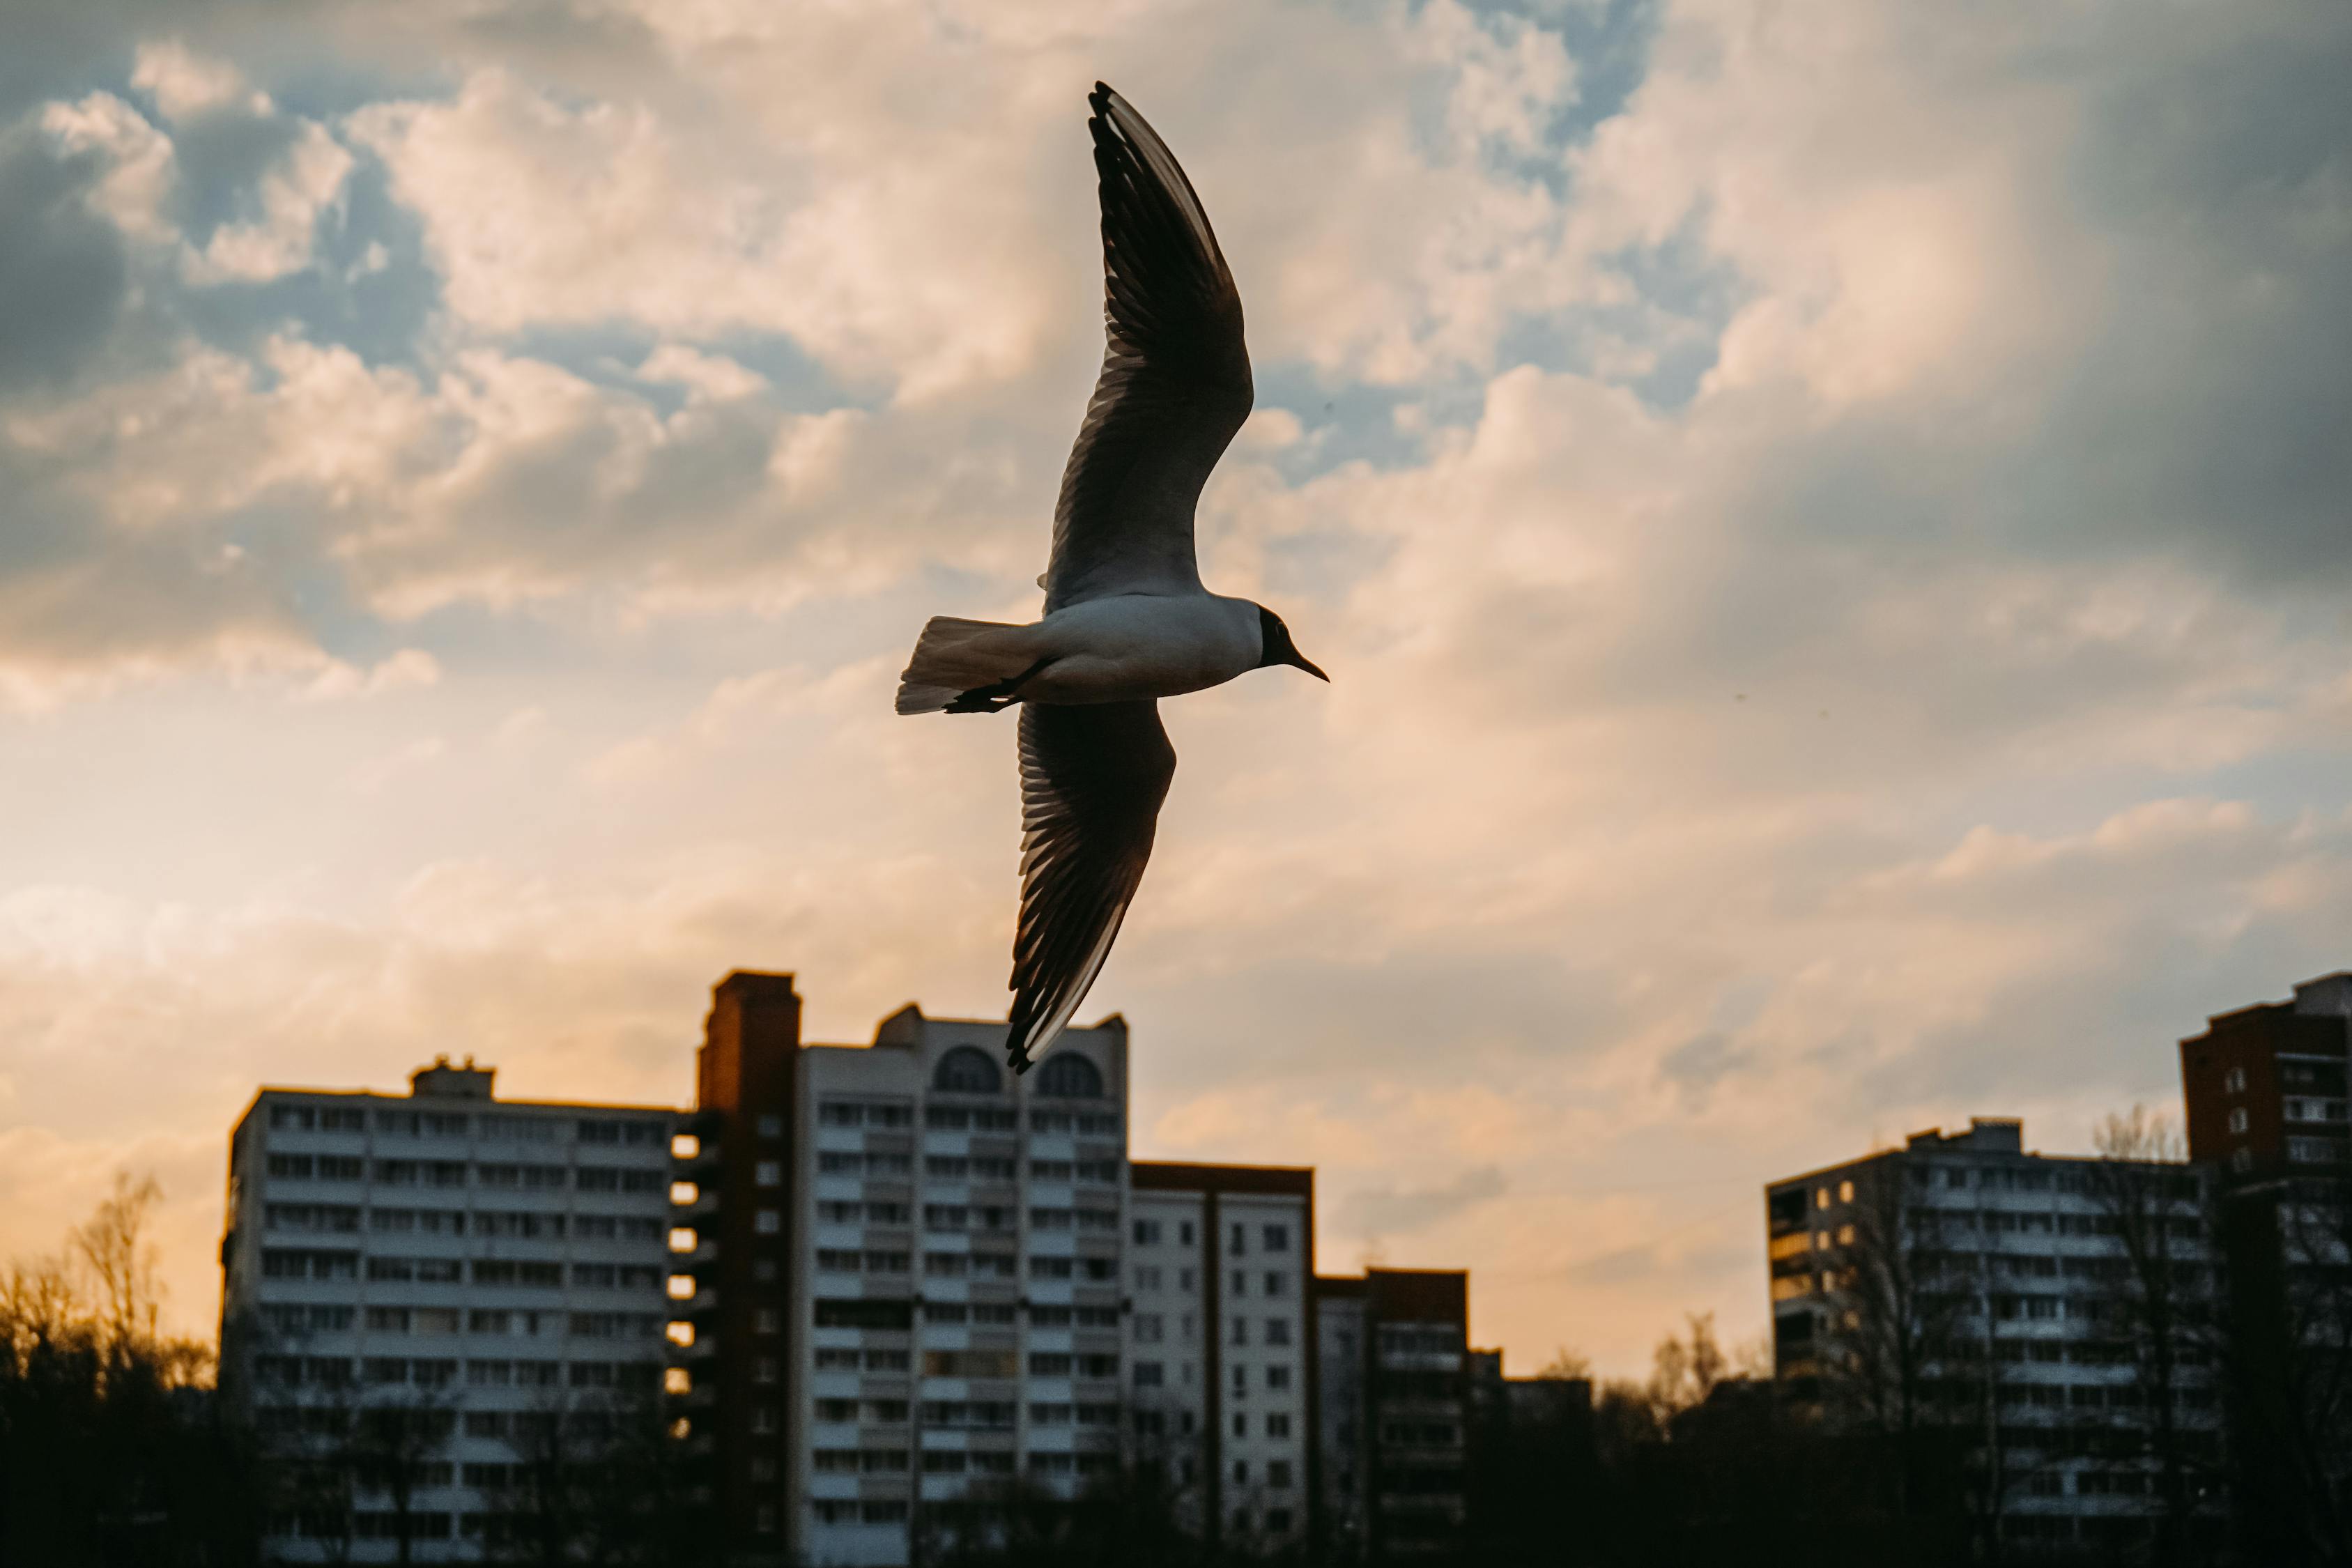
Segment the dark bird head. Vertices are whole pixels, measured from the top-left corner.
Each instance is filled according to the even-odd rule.
[[[1285,624],[1279,616],[1263,605],[1259,605],[1261,623],[1262,654],[1256,668],[1282,665],[1295,667],[1328,682],[1329,679],[1323,670],[1308,660],[1297,650]]]

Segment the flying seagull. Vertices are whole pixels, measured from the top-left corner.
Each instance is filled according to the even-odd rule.
[[[1297,651],[1281,617],[1254,601],[1210,594],[1198,577],[1194,510],[1206,478],[1252,409],[1253,391],[1239,295],[1199,198],[1167,145],[1131,106],[1100,81],[1089,96],[1105,255],[1105,361],[1060,485],[1042,620],[1020,625],[934,616],[924,627],[898,691],[897,712],[993,713],[1018,703],[1023,809],[1022,899],[1013,953],[1008,1061],[1018,1074],[1062,1032],[1102,967],[1139,886],[1176,763],[1156,700],[1219,685],[1251,669],[1286,664],[1328,679]]]

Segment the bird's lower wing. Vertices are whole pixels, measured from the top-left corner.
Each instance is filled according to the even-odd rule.
[[[1020,1072],[1058,1036],[1083,1000],[1104,963],[1142,876],[1176,761],[1153,700],[1087,705],[1023,704],[1019,735],[1024,810],[1023,892],[1011,983],[1015,995],[1006,1043],[1009,1063]]]

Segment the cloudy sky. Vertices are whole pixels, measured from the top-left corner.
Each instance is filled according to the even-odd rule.
[[[1106,77],[1157,122],[1202,190],[1247,301],[1259,405],[1202,500],[1204,575],[1279,607],[1333,686],[1268,671],[1171,707],[1181,764],[1142,898],[1084,1018],[1118,1009],[1134,1026],[1138,1155],[1318,1165],[1321,1261],[1472,1268],[1475,1334],[1527,1371],[1561,1343],[1631,1371],[1685,1307],[1763,1327],[1760,1183],[1973,1113],[2024,1115],[2031,1144],[2079,1151],[2107,1110],[2178,1100],[2174,1040],[2352,955],[2352,9],[2321,1],[1571,1],[1559,5],[444,0],[387,5],[37,0],[0,61],[0,1254],[49,1248],[124,1164],[165,1182],[173,1316],[209,1324],[226,1131],[260,1082],[391,1088],[435,1052],[479,1055],[510,1094],[684,1101],[709,984],[733,966],[797,971],[816,1038],[859,1040],[893,1007],[1001,1016],[1017,853],[1011,723],[892,717],[894,675],[926,614],[1031,616],[1055,482],[1101,348],[1085,89]]]

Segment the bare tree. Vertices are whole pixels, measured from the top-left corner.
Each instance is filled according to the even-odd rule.
[[[2158,1564],[2187,1564],[2201,1549],[2195,1539],[2199,1501],[2211,1466],[2209,1434],[2184,1426],[2184,1411],[2193,1403],[2210,1405],[2213,1394],[2204,1371],[2215,1361],[2217,1271],[2204,1239],[2210,1232],[2203,1178],[2185,1164],[2185,1143],[2173,1121],[2137,1105],[2128,1114],[2109,1115],[2094,1135],[2101,1162],[2092,1173],[2092,1192],[2119,1254],[2102,1274],[2105,1328],[2134,1371],[2130,1402],[2110,1415],[2110,1426],[2126,1439],[2129,1450],[2111,1457],[2154,1462],[2158,1500],[2153,1560]]]
[[[572,1564],[699,1565],[718,1556],[715,1521],[663,1394],[650,1376],[645,1382],[612,1389],[549,1390],[529,1409],[510,1413],[503,1441],[513,1458],[489,1493],[498,1506],[487,1544],[494,1560],[546,1568]],[[658,1375],[658,1363],[646,1363],[646,1373]]]
[[[1592,1380],[1593,1374],[1592,1363],[1584,1354],[1563,1346],[1557,1349],[1550,1359],[1533,1374],[1537,1378],[1549,1381]]]
[[[1910,1185],[1926,1178],[1918,1168],[1885,1161],[1856,1172],[1854,1198],[1822,1259],[1828,1313],[1821,1362],[1823,1413],[1834,1431],[1877,1433],[1887,1444],[1892,1512],[1904,1521],[1964,1521],[1981,1557],[1994,1554],[2011,1488],[2025,1478],[2010,1452],[2011,1426],[2000,1419],[2004,1393],[1986,1257],[1975,1248],[1975,1214],[1952,1214],[1927,1203]]]
[[[112,1561],[167,1564],[241,1559],[256,1549],[258,1523],[247,1448],[219,1419],[211,1386],[215,1363],[206,1348],[161,1332],[152,1247],[145,1237],[157,1191],[152,1180],[123,1177],[90,1221],[69,1234],[68,1250],[55,1258],[13,1261],[0,1275],[0,1561],[75,1566]]]
[[[383,1394],[362,1400],[353,1415],[350,1442],[352,1477],[359,1489],[382,1493],[389,1503],[395,1540],[395,1561],[405,1568],[414,1562],[414,1543],[421,1523],[415,1504],[416,1493],[435,1483],[455,1430],[456,1412],[449,1400],[431,1386]]]
[[[2352,1564],[2352,1180],[2339,1173],[2300,1175],[2240,1192],[2227,1199],[2233,1283],[2231,1321],[2222,1342],[2244,1448],[2241,1469],[2260,1551],[2297,1552],[2312,1563]]]
[[[1896,1170],[1889,1165],[1860,1175],[1849,1230],[1834,1234],[1835,1244],[1822,1261],[1830,1304],[1825,1352],[1822,1358],[1824,1403],[1835,1425],[1875,1430],[1891,1440],[1895,1453],[1898,1515],[1916,1514],[1926,1499],[1929,1450],[1949,1424],[1954,1404],[1948,1366],[1967,1343],[1971,1310],[1981,1291],[1979,1281],[1944,1245],[1935,1211],[1913,1207]]]
[[[161,1297],[155,1249],[146,1236],[152,1211],[161,1199],[161,1186],[152,1175],[134,1179],[128,1172],[116,1172],[110,1195],[101,1202],[92,1219],[73,1230],[70,1243],[95,1279],[100,1310],[110,1350],[156,1342]]]

